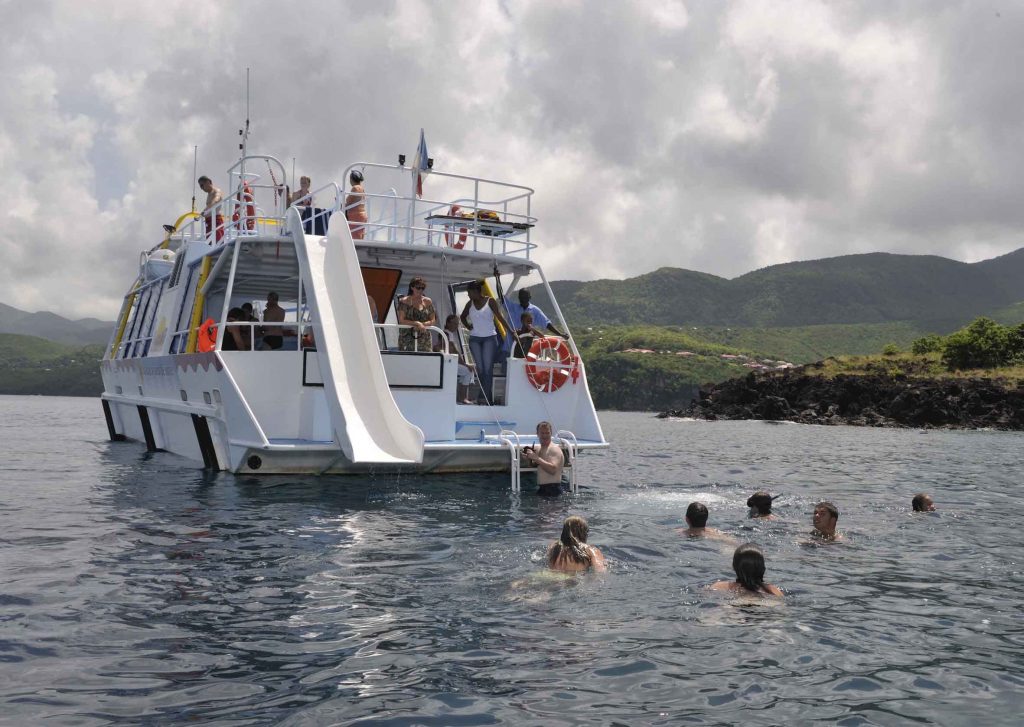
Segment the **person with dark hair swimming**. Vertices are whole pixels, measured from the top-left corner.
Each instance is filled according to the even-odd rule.
[[[747,505],[750,509],[749,517],[752,519],[759,519],[772,520],[776,519],[772,512],[772,503],[775,498],[767,492],[763,491],[756,491],[747,501]]]
[[[581,572],[590,569],[602,573],[607,569],[604,557],[598,548],[587,544],[589,529],[587,521],[579,516],[571,516],[564,521],[560,538],[551,545],[547,554],[548,567],[553,570],[567,572]]]
[[[720,531],[706,526],[709,514],[707,507],[702,502],[692,502],[689,505],[685,514],[685,518],[688,528],[679,528],[678,532],[692,538],[699,538],[704,537],[720,539],[730,539]]]
[[[932,497],[925,493],[918,493],[913,496],[912,503],[912,508],[914,512],[934,512],[936,509]]]
[[[836,526],[838,521],[839,513],[838,509],[832,502],[824,501],[816,505],[813,513],[812,522],[814,529],[811,535],[822,540],[833,541],[841,540],[842,536],[836,532]]]
[[[736,575],[736,581],[720,581],[709,586],[713,590],[776,596],[784,596],[783,592],[777,587],[764,581],[766,567],[763,553],[757,546],[748,543],[739,546],[735,551],[733,557],[733,568]]]

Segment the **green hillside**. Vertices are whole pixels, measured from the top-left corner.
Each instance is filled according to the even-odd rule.
[[[57,343],[36,337],[16,334],[0,334],[0,394],[34,394],[80,396],[98,396],[102,390],[102,383],[99,372],[98,361],[103,356],[104,346],[99,345],[79,346]]]
[[[574,325],[624,325],[778,327],[920,321],[921,327],[951,330],[984,313],[1024,301],[1024,248],[996,259],[970,264],[938,257],[875,253],[782,264],[762,269],[730,280],[688,270],[665,268],[627,280],[558,281],[551,283],[563,312]]]
[[[701,384],[714,383],[746,373],[757,366],[776,367],[782,362],[801,364],[833,357],[877,354],[891,344],[905,352],[914,340],[929,334],[949,334],[981,314],[1007,325],[1024,322],[1024,248],[998,258],[971,264],[935,257],[876,253],[774,265],[731,280],[689,270],[664,268],[627,280],[559,281],[551,283],[584,357],[594,400],[599,408],[660,409],[685,407]],[[34,331],[38,336],[0,334],[0,393],[99,394],[101,386],[97,363],[103,346],[82,346],[81,338],[108,336],[111,324],[93,320],[69,321],[50,313],[28,313],[0,304],[0,330]],[[535,302],[546,311],[554,308],[540,286],[533,288]]]

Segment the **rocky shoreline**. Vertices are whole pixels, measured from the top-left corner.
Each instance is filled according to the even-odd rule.
[[[831,378],[807,374],[804,367],[784,372],[756,373],[701,388],[699,397],[686,409],[662,412],[658,417],[690,417],[708,420],[742,420],[749,419],[800,422],[805,424],[929,428],[1024,430],[1024,387],[1009,387],[993,379],[936,379],[905,376],[841,374]]]

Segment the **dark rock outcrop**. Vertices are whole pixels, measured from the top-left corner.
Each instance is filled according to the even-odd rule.
[[[663,412],[659,417],[684,416],[705,419],[759,419],[830,425],[840,424],[883,427],[947,428],[985,428],[1024,431],[1024,387],[1011,387],[992,379],[940,379],[879,375],[838,375],[833,378],[809,375],[799,369],[778,373],[754,374],[701,388],[699,399],[693,401],[688,409]]]

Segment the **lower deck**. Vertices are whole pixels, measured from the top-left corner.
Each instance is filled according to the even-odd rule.
[[[349,473],[393,471],[431,473],[516,471],[521,448],[536,441],[536,425],[549,420],[556,432],[565,432],[566,448],[581,451],[605,445],[586,387],[567,384],[555,392],[541,392],[530,386],[521,359],[506,362],[503,403],[499,405],[461,404],[456,396],[457,356],[439,353],[395,356],[391,365],[386,352],[382,352],[391,397],[400,414],[423,432],[422,456],[416,462],[355,462],[346,457],[339,436],[359,436],[375,425],[372,421],[343,421],[346,431],[339,435],[328,397],[347,394],[349,384],[332,389],[323,385],[317,350],[256,352],[210,352],[103,362],[102,370],[105,386],[104,401],[112,438],[138,439],[152,449],[174,452],[212,468],[241,473]]]

